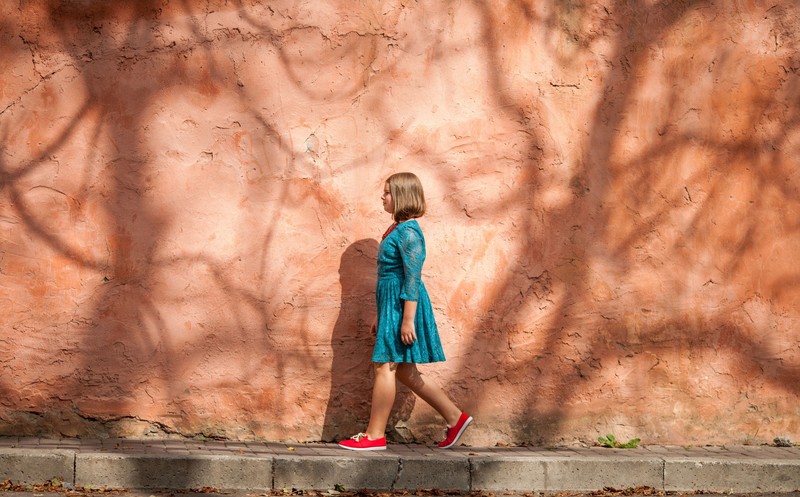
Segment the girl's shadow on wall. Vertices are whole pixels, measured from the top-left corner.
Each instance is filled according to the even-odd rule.
[[[373,239],[362,239],[348,246],[341,257],[339,271],[341,290],[341,302],[340,311],[332,333],[331,341],[332,357],[330,393],[324,419],[321,440],[326,441],[336,441],[364,431],[368,423],[373,380],[372,352],[374,345],[374,337],[370,329],[376,314],[375,296],[378,243]],[[393,432],[398,420],[407,420],[413,408],[415,397],[409,390],[400,387],[387,431]]]

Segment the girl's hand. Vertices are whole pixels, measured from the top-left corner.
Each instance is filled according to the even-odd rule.
[[[400,330],[401,340],[405,345],[412,345],[417,339],[415,331],[414,320],[416,315],[417,305],[417,301],[404,301],[404,305],[403,316]]]
[[[409,345],[413,344],[416,340],[415,326],[414,326],[413,322],[408,322],[404,321],[401,326],[401,340],[405,345]]]

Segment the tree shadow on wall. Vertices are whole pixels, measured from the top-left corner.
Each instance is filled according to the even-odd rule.
[[[208,267],[221,293],[236,295],[244,312],[203,322],[221,355],[240,350],[246,335],[239,314],[257,315],[266,336],[276,319],[269,303],[280,300],[281,285],[263,285],[270,273],[265,265],[255,282],[238,282],[227,269],[202,253],[163,259],[163,241],[176,221],[145,193],[153,184],[150,174],[159,166],[147,145],[147,105],[197,85],[216,91],[226,83],[213,77],[216,71],[192,72],[196,59],[184,59],[193,52],[211,67],[218,63],[210,48],[225,45],[200,29],[190,2],[182,2],[196,35],[182,44],[152,51],[153,59],[132,60],[133,47],[159,47],[145,26],[149,22],[158,25],[162,2],[139,0],[129,3],[48,2],[55,31],[83,80],[87,99],[35,157],[12,169],[13,156],[0,155],[2,186],[25,230],[61,256],[111,279],[98,287],[94,312],[87,312],[87,322],[71,321],[68,328],[74,331],[74,373],[63,382],[63,391],[79,393],[74,399],[51,398],[31,404],[29,416],[40,416],[38,411],[75,412],[63,431],[46,419],[36,426],[65,435],[95,424],[103,437],[116,434],[103,417],[145,416],[137,408],[137,390],[159,378],[178,412],[159,415],[159,423],[178,434],[198,427],[185,419],[200,391],[185,380],[208,353],[199,337],[190,349],[175,341],[151,292],[156,285],[193,268]],[[585,247],[602,245],[614,221],[602,207],[616,197],[613,187],[638,170],[641,189],[664,181],[677,172],[617,163],[611,159],[624,115],[637,106],[632,96],[601,103],[585,138],[587,154],[574,163],[573,198],[557,209],[544,211],[537,201],[544,193],[542,150],[557,147],[548,136],[545,110],[528,93],[512,91],[517,83],[503,69],[505,38],[517,33],[486,3],[474,2],[483,12],[484,59],[497,103],[507,121],[520,123],[527,138],[519,185],[507,200],[490,205],[494,215],[513,214],[521,204],[542,215],[541,222],[533,216],[518,221],[519,258],[510,276],[502,275],[484,299],[493,303],[465,348],[470,351],[467,391],[472,399],[490,402],[495,380],[519,385],[529,410],[519,415],[514,440],[550,441],[558,437],[570,415],[570,402],[592,393],[591,385],[604,361],[613,363],[632,351],[638,356],[649,348],[615,347],[627,338],[621,312],[599,316],[588,288],[580,283],[592,276],[592,255],[584,255]],[[117,151],[85,161],[113,166],[107,197],[100,203],[109,216],[109,258],[86,255],[36,216],[36,202],[24,202],[24,192],[46,191],[18,180],[39,170],[84,128],[97,140],[107,135]],[[322,437],[325,441],[359,431],[368,416],[371,369],[369,363],[376,242],[362,239],[344,250],[340,264],[341,308],[333,330],[331,384]],[[647,36],[621,29],[613,35],[609,70],[602,94],[634,95],[639,82],[629,75],[648,67],[650,51],[682,17],[667,8],[672,5],[684,12],[713,3],[694,1],[653,7],[613,2],[610,11],[632,12],[619,18],[646,19]],[[634,246],[673,214],[672,206],[644,193],[630,195],[633,203],[666,206],[662,212],[636,224],[629,237],[607,249],[607,263],[621,273],[636,265]],[[289,376],[291,358],[303,365],[317,338],[307,338],[299,353],[276,348],[268,335],[257,350],[265,360],[242,367],[242,378],[262,376],[262,363],[279,379]],[[690,332],[707,328],[665,313],[667,324],[651,322],[640,333],[657,339],[652,347],[675,348],[686,342],[696,349],[715,349],[714,341],[687,341]],[[636,161],[647,165],[671,150],[712,143],[708,137],[668,132]],[[236,84],[244,109],[273,135],[293,168],[298,160],[262,107],[253,105]],[[772,363],[766,377],[797,395],[797,366]],[[762,191],[777,191],[790,203],[797,190],[783,185],[785,176],[778,169],[764,172]],[[288,181],[276,182],[251,193],[278,199],[288,209],[293,199]],[[566,15],[582,13],[568,2],[542,22],[546,29],[558,32]],[[441,184],[462,188],[462,166],[455,163],[437,172]],[[400,388],[393,420],[408,418],[415,398]],[[92,174],[86,173],[86,184],[73,193],[72,205],[91,205]],[[548,310],[548,324],[529,323],[528,309],[535,298]],[[132,19],[119,44],[109,34],[107,24],[118,17]],[[516,1],[524,29],[533,29],[537,14],[528,2]],[[275,387],[268,418],[282,422],[284,395]],[[408,148],[430,165],[442,156],[435,150],[421,150],[409,134]],[[274,219],[260,236],[265,261],[277,235]],[[280,35],[264,37],[286,67],[297,61],[281,50]],[[712,211],[700,210],[688,233],[700,233],[714,218]],[[390,122],[401,118],[389,108],[381,115],[387,141],[397,132]],[[747,243],[733,253],[726,273],[736,278]],[[744,356],[756,368],[773,357],[765,348]],[[792,146],[778,138],[763,144],[762,156]],[[549,304],[551,279],[568,287],[560,299]],[[769,289],[774,296],[798,282],[791,274]],[[794,110],[780,133],[789,137],[800,121]],[[718,149],[751,149],[745,142],[719,142]],[[677,247],[664,252],[672,259],[691,256]],[[183,299],[183,293],[166,288],[160,298]],[[619,321],[597,329],[586,327],[609,317]],[[218,387],[240,391],[241,381],[218,383]],[[13,390],[13,382],[0,379],[0,394]],[[118,82],[104,77],[124,69],[127,75]],[[162,63],[170,70],[156,73],[157,87],[148,79]],[[673,328],[690,331],[671,333],[669,343],[659,335]],[[785,94],[795,97],[800,90],[794,82]],[[120,361],[135,362],[118,376]],[[127,325],[110,321],[109,316],[124,316]],[[310,100],[320,97],[297,83]],[[553,266],[537,267],[537,260],[553,261]],[[269,24],[263,24],[261,35],[270,35]],[[797,236],[796,222],[786,236]],[[613,172],[615,164],[629,176]]]
[[[668,302],[692,299],[705,291],[711,300],[715,293],[680,282],[669,288],[670,299],[655,302],[660,319],[650,317],[631,335],[626,316],[647,313],[646,295],[638,296],[642,309],[619,309],[617,297],[599,297],[586,282],[596,278],[594,264],[618,275],[646,266],[638,259],[640,246],[646,247],[654,233],[669,232],[673,217],[687,211],[694,215],[678,241],[662,250],[663,263],[703,268],[692,248],[706,244],[705,236],[732,241],[718,249],[716,270],[732,281],[748,277],[742,267],[743,261],[761,257],[755,250],[758,216],[728,218],[729,230],[721,229],[725,216],[719,212],[718,197],[732,195],[723,177],[715,178],[707,195],[681,204],[680,184],[672,187],[685,163],[668,160],[677,152],[702,147],[721,158],[685,181],[690,187],[717,170],[732,172],[729,163],[746,164],[748,176],[759,187],[746,191],[749,209],[769,207],[760,191],[778,192],[790,206],[797,198],[779,165],[788,163],[780,151],[788,148],[786,129],[797,129],[797,112],[789,112],[778,135],[766,133],[723,139],[710,132],[662,128],[641,154],[625,160],[615,156],[629,115],[640,111],[641,104],[635,97],[652,59],[645,47],[654,47],[669,39],[670,32],[701,8],[716,8],[713,2],[699,0],[650,6],[614,1],[609,9],[618,19],[648,20],[627,25],[607,23],[607,39],[614,41],[607,60],[620,62],[606,73],[602,95],[621,95],[603,100],[597,107],[587,134],[584,156],[576,161],[570,186],[573,196],[562,208],[547,210],[540,223],[533,215],[518,230],[523,233],[519,260],[491,294],[493,308],[480,320],[468,350],[491,365],[482,378],[520,386],[526,407],[514,415],[514,440],[537,443],[558,441],[580,400],[603,392],[597,387],[610,367],[624,365],[645,406],[653,387],[642,356],[663,357],[667,352],[679,357],[698,357],[721,350],[730,357],[731,381],[749,382],[752,376],[793,396],[798,395],[798,365],[777,355],[778,346],[762,336],[757,324],[735,322],[742,301],[721,301],[717,312],[707,312],[705,321],[680,315],[688,310]],[[542,117],[548,114],[507,89],[515,87],[502,71],[504,36],[512,36],[504,21],[488,4],[476,2],[482,11],[487,67],[497,100],[511,120],[527,124],[531,153],[550,146]],[[535,212],[542,207],[536,202],[545,192],[538,177],[544,166],[532,159],[516,198]],[[520,15],[527,23],[540,22],[557,33],[570,17],[577,27],[598,18],[586,8],[573,9],[565,3],[550,20]],[[774,297],[798,279],[790,275],[771,284],[759,282],[761,292]],[[631,219],[609,207],[620,190],[628,194],[626,208],[643,217]],[[491,381],[474,384],[473,398],[486,398],[491,392]],[[588,23],[579,50],[588,49],[597,33]],[[774,102],[797,100],[796,82],[783,85],[785,97]],[[537,303],[545,319],[529,322],[530,302]],[[780,223],[785,236],[797,236],[797,223]],[[629,236],[618,239],[621,218],[631,225]],[[748,124],[754,129],[764,128],[760,110]],[[664,122],[677,122],[681,110],[676,107]],[[550,287],[561,284],[566,289],[559,299]],[[680,100],[680,85],[672,85],[675,100]],[[547,241],[536,240],[540,232],[547,233]],[[466,376],[482,379],[477,369]],[[508,207],[496,204],[494,215]],[[519,11],[527,10],[527,3],[519,1]],[[538,266],[540,261],[555,261],[548,266]],[[603,406],[590,398],[589,406]],[[665,163],[671,167],[653,167]]]
[[[40,153],[17,166],[13,154],[0,155],[0,191],[25,232],[59,258],[85,271],[82,284],[95,286],[90,303],[80,308],[82,315],[66,324],[74,339],[62,349],[71,353],[69,371],[58,379],[63,396],[40,399],[24,389],[17,396],[36,399],[25,406],[33,421],[17,423],[46,436],[114,437],[140,428],[167,435],[228,437],[257,436],[283,429],[290,390],[261,379],[270,374],[279,382],[289,376],[290,363],[316,367],[309,359],[319,345],[302,325],[291,341],[300,343],[296,349],[281,340],[274,326],[281,311],[289,308],[304,321],[307,307],[295,304],[280,283],[285,272],[275,271],[267,264],[253,265],[253,259],[268,260],[277,239],[278,216],[267,216],[269,221],[242,230],[259,250],[217,257],[203,250],[167,249],[175,240],[171,228],[182,223],[177,211],[159,207],[156,178],[172,165],[152,155],[149,143],[159,133],[148,129],[150,106],[178,93],[212,101],[219,91],[241,103],[243,113],[254,117],[276,144],[265,146],[264,163],[272,163],[272,155],[287,156],[287,176],[301,160],[281,138],[276,126],[235,83],[220,76],[224,69],[212,49],[216,46],[229,50],[227,37],[217,38],[199,25],[203,4],[138,0],[126,3],[96,3],[43,1],[40,26],[52,36],[52,46],[39,42],[33,24],[20,23],[18,50],[35,67],[39,60],[52,61],[52,71],[74,71],[73,88],[84,95],[83,103],[70,110],[70,118],[59,120],[61,132],[45,136]],[[81,237],[58,228],[25,192],[51,193],[87,226],[92,221],[91,208],[103,211],[107,224],[91,228],[101,243],[81,245]],[[80,184],[58,189],[44,170],[57,154],[85,135],[91,140]],[[206,394],[192,376],[205,364],[217,367],[226,363],[239,368],[238,377],[215,378],[212,394],[225,398],[228,391],[241,400],[234,420],[222,427],[205,422],[231,406],[202,400]],[[292,177],[286,181],[249,181],[245,187],[253,197],[278,199],[282,212],[289,212],[297,198],[316,199],[296,192],[316,191],[314,181]],[[206,292],[233,297],[234,309],[215,308],[186,319],[181,328],[164,309],[204,297]],[[186,22],[193,35],[159,49],[158,28],[174,19]],[[352,319],[370,299],[344,301],[347,308],[337,323],[336,331],[359,325]],[[1,117],[0,132],[22,126],[28,113],[21,105]],[[157,404],[138,401],[144,386],[154,385],[168,406],[158,411]],[[193,164],[223,181],[229,171],[219,163],[201,160]],[[193,287],[191,279],[198,273],[216,284],[201,291]],[[221,129],[213,119],[196,123],[188,116],[185,122],[204,130]],[[31,330],[37,343],[49,344],[49,329]],[[369,329],[365,329],[365,344],[349,344],[369,358]],[[60,81],[55,72],[42,79],[42,92]],[[237,269],[247,263],[257,271],[244,282]],[[354,276],[343,275],[343,294],[346,300]],[[69,64],[61,64],[48,51],[62,51]],[[237,353],[245,349],[261,360],[247,360]],[[42,419],[41,413],[55,413],[58,424]],[[260,420],[248,412],[268,412]],[[362,419],[342,407],[348,418]],[[221,196],[210,188],[201,194]],[[361,381],[369,384],[369,367]],[[19,5],[20,17],[26,13],[26,5]],[[361,400],[368,405],[368,387]],[[251,378],[256,386],[245,392]],[[333,392],[346,392],[347,383]],[[378,251],[373,240],[370,254]],[[215,155],[204,149],[202,157]],[[209,409],[196,408],[208,402]]]
[[[321,440],[326,441],[336,441],[364,430],[369,420],[373,373],[371,357],[374,340],[370,328],[376,313],[374,292],[376,284],[376,268],[378,245],[375,239],[362,239],[348,246],[341,256],[339,271],[341,290],[341,306],[331,337],[331,348],[332,352],[330,393],[324,419]],[[397,397],[388,429],[397,438],[403,439],[396,426],[399,421],[408,419],[415,403],[415,397],[407,388],[399,387]]]

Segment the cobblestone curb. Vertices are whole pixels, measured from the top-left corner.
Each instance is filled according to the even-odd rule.
[[[534,491],[549,492],[602,490],[608,487],[621,489],[644,486],[667,491],[752,492],[800,492],[800,447],[745,446],[692,448],[652,446],[624,450],[570,447],[552,449],[536,448],[458,448],[446,451],[419,445],[392,445],[388,451],[362,453],[345,451],[331,444],[302,444],[292,445],[268,443],[125,440],[50,440],[19,438],[0,438],[0,479],[25,484],[38,484],[55,478],[79,486],[137,489],[196,489],[209,487],[221,490],[343,489],[396,490],[435,489],[463,491]]]

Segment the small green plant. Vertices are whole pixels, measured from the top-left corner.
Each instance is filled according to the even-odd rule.
[[[602,446],[613,448],[637,448],[640,442],[640,438],[634,438],[625,443],[622,443],[616,439],[616,438],[613,434],[609,434],[605,437],[598,437],[598,443]]]

